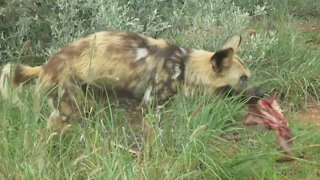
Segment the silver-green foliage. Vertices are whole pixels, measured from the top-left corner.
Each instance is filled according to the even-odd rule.
[[[2,36],[6,43],[1,44],[3,49],[2,58],[12,58],[21,55],[21,48],[27,41],[31,41],[32,51],[26,53],[47,57],[51,54],[57,51],[57,49],[79,37],[102,30],[109,30],[130,31],[144,34],[155,37],[163,37],[171,40],[180,35],[184,46],[199,48],[217,48],[227,36],[244,30],[248,25],[250,18],[249,14],[239,8],[229,1],[219,0],[198,1],[192,0],[112,0],[92,0],[70,1],[66,0],[50,1],[20,0],[13,0],[7,6],[1,16],[3,16],[3,22],[8,24]],[[6,18],[11,18],[11,22],[5,22]]]

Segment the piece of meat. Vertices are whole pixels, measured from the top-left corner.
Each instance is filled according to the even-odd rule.
[[[245,125],[251,125],[260,124],[264,125],[267,129],[272,129],[275,131],[280,146],[284,151],[286,153],[289,155],[293,155],[292,148],[292,137],[293,137],[287,120],[283,114],[278,103],[277,103],[275,95],[271,97],[269,97],[261,99],[255,104],[249,105],[249,110],[247,114],[245,115],[244,122]]]

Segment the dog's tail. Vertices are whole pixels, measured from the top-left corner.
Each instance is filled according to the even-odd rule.
[[[25,83],[32,79],[37,78],[42,70],[42,66],[37,66],[33,67],[25,65],[19,64],[18,64],[15,69],[13,77],[13,84],[16,86],[21,85],[19,84]]]

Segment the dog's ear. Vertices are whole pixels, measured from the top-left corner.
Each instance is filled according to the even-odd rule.
[[[231,64],[233,59],[234,51],[232,47],[226,49],[217,51],[211,58],[210,62],[211,62],[212,67],[215,72],[219,73],[223,72],[223,70],[231,66]]]
[[[226,40],[220,48],[221,50],[231,48],[233,49],[234,53],[236,53],[240,44],[241,44],[241,36],[239,35],[235,35],[231,37]]]

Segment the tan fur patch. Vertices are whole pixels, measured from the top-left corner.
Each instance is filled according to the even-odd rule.
[[[40,66],[32,67],[24,66],[19,64],[19,65],[16,66],[14,75],[13,82],[14,85],[19,85],[17,84],[23,83],[35,77],[37,77],[42,69]]]

